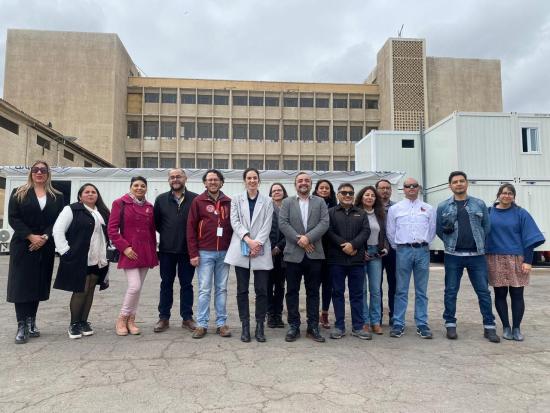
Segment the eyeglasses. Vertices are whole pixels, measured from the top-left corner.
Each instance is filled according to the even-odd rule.
[[[415,189],[419,187],[419,184],[406,184],[408,185],[403,185],[404,188],[409,189]]]
[[[354,191],[340,191],[339,193],[343,196],[354,196]]]
[[[184,177],[180,175],[176,175],[178,176],[171,176],[170,175],[169,180],[176,180],[183,179]]]
[[[46,174],[48,173],[48,168],[46,167],[36,167],[36,166],[31,168],[31,172],[35,174],[41,172],[39,173]]]

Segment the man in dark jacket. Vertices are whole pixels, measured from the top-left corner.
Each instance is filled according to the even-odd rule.
[[[333,284],[333,305],[336,319],[334,328],[330,335],[331,339],[341,339],[345,334],[345,279],[348,278],[348,284],[352,321],[352,330],[351,335],[362,339],[371,339],[372,335],[368,330],[363,328],[363,285],[365,278],[364,266],[365,246],[370,234],[370,229],[367,215],[362,209],[353,205],[354,197],[354,189],[351,183],[343,183],[338,188],[338,195],[339,204],[329,210],[330,225],[327,234],[329,240],[328,257],[328,262]]]
[[[159,319],[154,328],[154,332],[163,332],[169,328],[170,313],[173,302],[173,286],[176,274],[176,268],[180,286],[180,314],[182,318],[182,327],[194,331],[196,327],[193,317],[193,289],[192,282],[194,274],[194,268],[191,264],[187,245],[186,230],[190,206],[197,194],[187,190],[185,185],[187,178],[184,169],[170,169],[168,180],[171,190],[158,196],[155,201],[154,210],[155,226],[160,235],[159,255],[161,283],[160,288]]]

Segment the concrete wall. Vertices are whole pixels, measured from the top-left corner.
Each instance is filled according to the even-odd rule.
[[[379,86],[379,94],[380,130],[393,130],[393,101],[392,78],[392,54],[391,39],[389,39],[379,51],[377,55],[376,78],[376,82]]]
[[[498,60],[426,57],[429,126],[433,125],[455,111],[474,112],[502,112],[502,95],[500,61]]]

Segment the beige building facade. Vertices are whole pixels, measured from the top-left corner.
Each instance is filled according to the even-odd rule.
[[[503,111],[499,60],[459,59],[426,57],[424,40],[395,38],[387,41],[377,55],[377,65],[364,83],[352,84],[243,81],[145,77],[140,75],[116,34],[82,33],[8,30],[4,95],[6,99],[44,122],[50,122],[65,134],[79,137],[79,143],[118,166],[137,167],[231,168],[242,169],[251,166],[260,169],[355,170],[354,145],[372,129],[418,130],[421,124],[426,128],[456,110]]]

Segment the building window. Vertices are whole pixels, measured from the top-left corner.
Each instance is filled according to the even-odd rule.
[[[350,171],[355,171],[355,162],[356,161],[352,160],[350,162]]]
[[[298,98],[294,97],[284,97],[283,102],[284,107],[298,107]]]
[[[378,129],[377,127],[367,126],[367,129],[366,134],[368,135],[371,131],[375,130],[379,130]]]
[[[155,155],[155,157],[143,157],[143,167],[146,168],[158,168],[158,159]]]
[[[181,103],[184,104],[196,104],[196,95],[194,94],[186,93],[182,93],[181,96]]]
[[[346,142],[347,140],[347,127],[345,126],[334,126],[333,129],[333,141],[336,142]]]
[[[163,168],[175,168],[176,166],[176,159],[174,158],[161,158],[160,163],[160,167]]]
[[[195,124],[195,122],[182,122],[180,125],[180,137],[184,139],[192,139],[196,137]]]
[[[297,125],[284,125],[283,128],[283,137],[284,141],[297,141],[298,128]]]
[[[145,121],[144,124],[144,139],[151,140],[155,140],[158,138],[159,132],[159,125],[157,121]]]
[[[329,140],[329,126],[317,126],[316,129],[316,138],[317,142],[328,142]]]
[[[176,93],[162,93],[162,103],[175,104],[177,103],[177,97]]]
[[[264,100],[263,96],[250,96],[249,99],[249,105],[252,106],[264,106]]]
[[[333,170],[336,171],[347,171],[347,161],[343,160],[334,160],[333,163]]]
[[[272,97],[266,96],[265,99],[265,106],[279,106],[279,97]]]
[[[523,153],[540,153],[540,146],[538,128],[532,127],[522,127],[521,131],[522,133],[522,149]]]
[[[415,146],[415,144],[414,139],[402,139],[401,145],[402,143],[402,148],[414,148]]]
[[[313,160],[303,160],[303,158],[300,162],[300,169],[303,170],[314,170],[313,165]]]
[[[316,163],[316,170],[319,171],[328,171],[329,169],[329,161],[327,160],[317,160]]]
[[[0,116],[0,127],[1,127],[17,135],[19,134],[19,125],[6,118],[2,116]]]
[[[316,107],[319,108],[329,108],[329,98],[321,98],[317,97],[316,100]]]
[[[352,142],[356,142],[360,141],[363,137],[363,130],[362,126],[350,126],[350,139]]]
[[[197,161],[197,165],[198,169],[210,169],[211,167],[211,159],[209,158],[198,158]]]
[[[228,105],[229,103],[229,96],[225,95],[215,95],[214,98],[214,104],[217,105]]]
[[[303,97],[301,98],[300,99],[300,107],[313,107],[313,98]]]
[[[226,123],[215,123],[214,126],[214,139],[219,140],[228,140],[229,138],[228,124]]]
[[[71,161],[72,162],[74,162],[74,154],[66,150],[64,150],[63,154],[64,158]]]
[[[254,140],[263,140],[264,133],[263,132],[263,124],[250,124],[249,127],[249,139]]]
[[[141,122],[139,121],[128,121],[127,124],[127,137],[131,139],[140,139],[141,137]]]
[[[159,93],[148,92],[146,93],[145,94],[145,103],[159,103]]]
[[[44,138],[40,137],[42,136],[37,136],[37,144],[45,149],[50,150],[50,142]]]
[[[286,170],[297,170],[298,168],[298,161],[296,160],[287,159],[283,160],[283,169]]]
[[[139,159],[139,157],[127,157],[126,160],[126,167],[129,168],[138,168],[140,164]]]
[[[199,94],[197,98],[198,104],[211,105],[212,103],[212,97],[211,95]]]
[[[176,132],[176,122],[161,122],[161,137],[165,139],[175,139],[177,135]]]
[[[84,167],[92,167],[93,165],[91,162],[84,160]]]
[[[180,167],[183,168],[195,168],[195,162],[194,158],[190,158],[186,157],[187,158],[180,158]]]
[[[347,98],[334,98],[333,101],[333,108],[347,108],[348,106]]]
[[[259,170],[263,170],[264,168],[264,163],[262,159],[250,159],[249,162],[249,167],[255,168]]]
[[[247,125],[245,124],[233,124],[232,129],[233,135],[233,139],[236,140],[246,140],[247,138]]]
[[[197,137],[200,139],[212,139],[212,124],[210,123],[203,123],[199,122],[198,125],[197,133]]]
[[[300,140],[303,142],[312,142],[313,140],[313,126],[311,125],[301,125],[300,128]]]
[[[378,109],[378,100],[367,99],[366,102],[366,108],[369,109]]]
[[[233,169],[246,169],[247,167],[247,161],[246,159],[238,158],[233,158],[232,165],[233,163]]]
[[[248,96],[236,95],[234,95],[232,101],[233,101],[233,105],[238,106],[247,106],[248,104]]]
[[[279,170],[279,160],[271,160],[267,159],[265,162],[265,169],[268,170]]]
[[[270,141],[277,142],[279,141],[279,125],[272,125],[266,124],[265,127],[265,139]]]
[[[229,164],[228,159],[214,159],[214,168],[219,169],[227,169],[229,168]]]
[[[350,108],[355,109],[361,109],[363,106],[363,100],[361,99],[354,99],[350,98]]]

